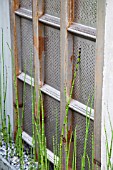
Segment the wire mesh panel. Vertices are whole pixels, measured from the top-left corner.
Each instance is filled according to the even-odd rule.
[[[45,62],[45,83],[57,89],[58,90],[60,90],[60,31],[54,28],[47,26],[45,26],[45,60],[44,58]]]
[[[26,69],[26,74],[30,75],[31,77],[31,72],[33,77],[33,71],[34,73],[33,66],[33,34],[32,25],[32,21],[28,20],[24,18],[17,17],[16,22],[17,20],[17,27],[18,25],[17,30],[18,33],[17,38],[18,36],[17,41],[18,47],[22,47],[17,49],[20,51],[18,51],[19,53],[18,52],[19,62],[20,68],[22,72],[25,72]]]
[[[20,108],[20,117],[22,121],[22,114],[24,115],[23,126],[23,130],[31,136],[32,136],[32,99],[31,86],[27,84],[26,83],[24,87],[24,82],[20,81],[19,80],[19,84],[21,88],[19,91],[20,94],[18,95],[21,96],[22,100],[22,104],[23,104],[22,108]]]
[[[46,95],[44,95],[44,105],[45,121],[45,130],[47,141],[47,148],[51,150],[52,152],[53,150],[53,136],[55,139],[55,141],[57,136],[57,143],[59,143],[60,139],[60,103],[54,99]]]
[[[74,131],[76,126],[77,142],[77,147],[76,145],[77,149],[76,153],[77,163],[77,170],[81,169],[81,161],[84,151],[85,133],[86,135],[86,117],[85,117],[82,115],[76,112],[72,111],[72,123],[73,129]],[[88,155],[90,162],[90,168],[92,165],[92,147],[93,149],[92,144],[93,136],[94,124],[92,120],[90,120],[90,124],[88,133],[87,144],[86,151],[86,155]],[[89,168],[87,158],[86,156],[86,161],[85,170],[88,170]]]
[[[20,7],[26,8],[27,9],[32,10],[32,0],[20,0]]]
[[[31,75],[31,69],[33,73],[33,54],[32,56],[33,48],[33,33],[32,26],[32,22],[26,19],[22,18],[21,19],[21,43],[22,49],[21,47],[22,51],[22,70],[24,70],[26,64],[26,73],[29,75]]]
[[[84,25],[90,26],[92,27],[96,27],[96,23],[97,7],[97,0],[75,0],[75,22],[80,23]]]
[[[60,17],[60,0],[54,0],[56,1],[52,0],[45,0],[45,13],[49,14],[53,16]]]
[[[31,86],[30,86],[26,84],[25,97],[25,102],[24,117],[24,131],[30,135],[31,137],[32,135],[32,99],[31,90]],[[24,88],[23,90],[23,96],[24,94]]]
[[[19,69],[21,72],[21,21],[19,16],[16,16],[16,21],[17,35],[17,45],[18,55]]]
[[[77,77],[75,83],[73,94],[74,99],[75,99],[86,105],[87,105],[88,99],[88,97],[91,97],[91,99],[94,95],[95,77],[95,42],[85,39],[84,38],[75,36],[74,39],[74,66],[75,66],[77,55],[78,57],[78,51],[80,47],[81,49],[81,63],[80,61],[79,69],[77,73]]]

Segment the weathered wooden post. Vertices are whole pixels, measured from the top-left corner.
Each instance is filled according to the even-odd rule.
[[[98,0],[98,7],[97,28],[97,39],[96,60],[96,79],[95,100],[95,128],[95,161],[94,159],[95,165],[95,170],[97,165],[98,169],[100,169],[104,170],[107,169],[106,154],[107,156],[106,148],[106,144],[105,127],[106,129],[108,140],[109,150],[110,152],[110,145],[112,134],[110,126],[109,116],[110,114],[110,119],[112,123],[113,117],[113,109],[112,105],[113,101],[112,89],[113,85],[113,69],[112,64],[113,66],[113,32],[113,22],[112,24],[113,16],[113,1],[111,0]],[[111,160],[113,160],[113,154],[111,154]]]

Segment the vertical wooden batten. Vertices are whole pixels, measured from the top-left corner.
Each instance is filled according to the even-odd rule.
[[[22,104],[21,97],[19,97],[19,83],[17,78],[16,76],[16,80],[17,92],[15,92],[14,81],[14,73],[17,77],[20,73],[18,59],[18,55],[17,40],[17,36],[16,21],[15,11],[19,9],[19,0],[16,0],[12,1],[10,0],[10,15],[11,29],[11,38],[12,42],[11,44],[11,48],[13,52],[14,58],[14,64],[13,66],[15,70],[15,73],[14,72],[13,75],[13,99],[14,109],[16,113],[14,113],[14,138],[16,138],[17,126],[17,122],[18,114],[19,114],[17,109],[16,106],[16,93],[17,93],[19,104],[19,108]]]
[[[60,97],[60,128],[61,130],[64,125],[64,118],[66,114],[66,109],[67,99],[68,99],[70,95],[70,91],[72,80],[72,75],[73,53],[73,36],[68,34],[68,28],[73,20],[74,16],[73,15],[74,12],[73,3],[75,1],[71,0],[72,1],[67,0],[64,2],[65,1],[61,1],[61,7],[60,30],[60,49],[61,73],[61,77],[60,92],[61,90]],[[66,161],[65,148],[65,142],[63,142],[63,169],[66,169],[66,164],[65,159]],[[71,117],[69,117],[68,128],[71,129],[72,122],[70,121],[72,120]],[[66,134],[64,134],[64,138],[66,138]],[[68,43],[71,42],[70,44]],[[69,116],[71,116],[70,114]],[[70,162],[69,163],[70,165]]]
[[[37,103],[38,101],[39,88],[43,85],[44,79],[44,68],[43,70],[44,65],[43,63],[44,57],[43,59],[44,51],[44,29],[43,31],[44,27],[43,24],[39,23],[39,17],[41,17],[43,15],[44,11],[44,2],[39,0],[34,0],[33,3],[33,9],[32,13],[33,19],[33,38],[34,54],[34,64],[35,80],[35,85],[36,93]]]
[[[102,169],[101,168],[101,124],[102,106],[102,96],[103,78],[103,74],[104,56],[104,43],[105,25],[105,8],[106,0],[98,0],[97,15],[97,32],[96,49],[96,60],[95,77],[95,98],[94,113],[95,111],[94,118],[94,145],[95,143],[94,150],[95,154],[94,156],[95,170],[96,170],[98,166],[98,170]]]

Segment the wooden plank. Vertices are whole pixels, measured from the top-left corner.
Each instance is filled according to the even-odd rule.
[[[32,137],[28,135],[24,130],[22,133],[22,138],[28,145],[32,146]],[[48,148],[47,151],[47,158],[50,162],[54,164],[54,157],[56,157],[55,163],[57,159],[58,162],[59,158],[60,157],[55,156],[53,152],[51,152]]]
[[[25,84],[26,83],[31,86],[31,84],[34,88],[34,78],[33,78],[26,74],[22,72],[21,74],[17,76],[18,79],[24,82],[25,80]],[[31,78],[32,80],[32,85],[31,82]]]
[[[40,23],[39,22],[39,17],[41,17],[43,15],[44,11],[44,1],[42,0],[43,1],[38,0],[34,0],[33,3],[33,37],[34,53],[34,61],[35,77],[35,82],[36,96],[37,102],[38,100],[39,88],[40,87],[43,85],[44,79],[44,68],[43,70],[44,64],[44,26]]]
[[[45,85],[41,87],[41,91],[46,94],[50,96],[58,101],[60,101],[60,91],[57,90],[50,86],[46,84]]]
[[[58,28],[60,28],[60,18],[56,17],[46,14],[43,15],[43,16],[39,18],[39,21],[45,24]]]
[[[105,25],[105,9],[106,1],[104,0],[97,0],[98,4],[97,21],[97,34],[96,51],[96,60],[95,77],[95,97],[94,112],[95,110],[94,119],[94,140],[95,146],[94,150],[95,154],[94,159],[95,159],[94,164],[95,162],[95,169],[96,169],[98,165],[98,170],[99,170],[102,168],[100,167],[101,163],[101,123],[102,105],[102,96],[103,78],[103,73],[104,55],[104,43]]]
[[[76,34],[80,36],[84,36],[82,37],[93,39],[91,40],[96,41],[96,29],[91,27],[87,26],[77,23],[72,23],[68,29],[69,32]]]
[[[32,11],[28,10],[24,8],[20,8],[16,10],[15,13],[17,15],[21,17],[22,17],[32,20]]]
[[[70,88],[72,80],[72,61],[71,59],[73,55],[73,45],[71,47],[71,41],[72,43],[73,44],[73,40],[72,35],[69,40],[68,30],[67,32],[67,30],[71,23],[73,19],[73,14],[72,16],[73,10],[73,6],[72,8],[73,1],[74,0],[70,0],[72,3],[72,4],[67,0],[63,1],[61,1],[61,11],[60,28],[60,45],[61,69],[61,88],[60,86],[61,91],[60,98],[60,128],[61,130],[64,125],[65,130],[63,138],[64,139],[66,139],[66,127],[64,124],[64,118],[66,114],[66,105],[67,99],[65,98],[69,97],[70,93]],[[66,144],[67,143],[63,142],[63,151],[62,168],[65,169],[66,169],[66,155],[65,148]],[[70,117],[68,124],[68,128],[71,129],[70,127],[72,126],[71,118]],[[70,41],[70,45],[69,47],[68,44]],[[64,141],[66,140],[62,140]],[[67,140],[66,142],[68,142]],[[70,50],[69,48],[70,47]]]
[[[12,73],[15,74],[17,75],[15,76],[19,75],[20,71],[19,69],[18,56],[17,40],[17,33],[16,24],[15,11],[19,9],[19,0],[13,0],[15,1],[10,1],[10,11],[11,27],[11,35],[12,45],[11,47],[13,51],[14,59],[14,63],[13,68],[14,66],[15,70],[16,73]],[[20,104],[19,105],[23,102],[22,101],[21,95],[19,98],[19,93],[18,91],[19,87],[19,83],[17,79],[16,80],[16,88],[17,92],[16,92],[14,87],[14,83],[13,84],[13,90],[14,96],[13,94],[14,98],[13,96],[14,109],[17,114],[14,114],[14,138],[16,137],[17,125],[18,110],[16,106],[15,108],[16,104],[16,93],[17,93],[18,99]],[[13,83],[14,81],[14,80],[13,78]]]

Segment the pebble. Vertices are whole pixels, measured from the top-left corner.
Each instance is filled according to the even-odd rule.
[[[16,151],[14,142],[12,140],[12,149],[11,149],[9,144],[8,148],[8,152],[7,153],[6,146],[6,145],[4,141],[2,141],[2,146],[0,148],[0,155],[6,159],[7,156],[7,160],[10,164],[11,165],[17,170],[20,170],[20,160],[16,155]],[[29,170],[29,168],[30,166],[35,167],[33,166],[38,167],[38,166],[37,162],[36,164],[32,164],[32,166],[30,160],[29,162],[30,158],[29,160],[29,155],[26,153],[30,153],[29,150],[29,148],[26,149],[26,147],[25,147],[25,151],[23,152],[24,156],[24,170]],[[13,153],[13,157],[11,157],[11,151]]]

